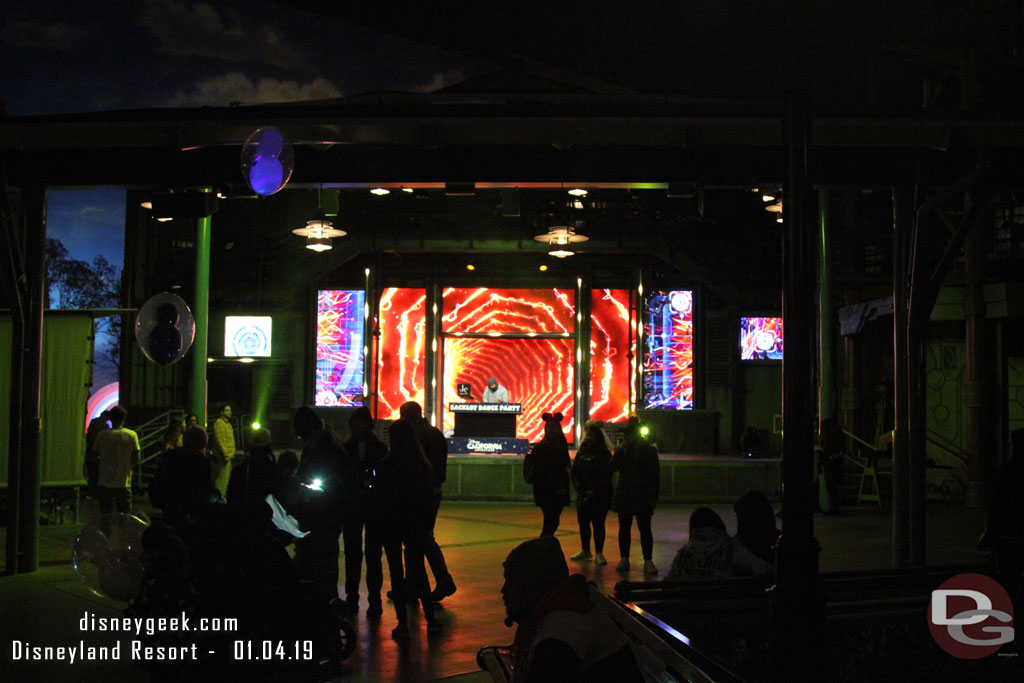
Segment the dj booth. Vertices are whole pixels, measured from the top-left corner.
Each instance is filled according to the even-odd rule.
[[[454,415],[454,435],[448,439],[450,453],[458,454],[463,453],[525,453],[529,447],[528,440],[516,438],[517,430],[517,416],[522,413],[522,403],[451,403],[448,408]]]

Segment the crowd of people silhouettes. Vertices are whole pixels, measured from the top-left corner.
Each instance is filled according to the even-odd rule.
[[[448,461],[447,438],[424,418],[419,403],[401,405],[400,419],[390,423],[385,444],[367,407],[351,411],[345,440],[310,406],[295,412],[292,428],[303,449],[275,454],[269,429],[256,428],[248,435],[246,451],[236,458],[230,406],[222,406],[209,434],[195,415],[170,420],[162,436],[159,466],[147,490],[156,513],[143,538],[147,570],[143,588],[128,610],[133,615],[158,616],[169,609],[189,613],[242,615],[271,630],[296,616],[294,606],[304,605],[305,628],[336,629],[336,620],[358,614],[364,562],[367,619],[383,617],[384,563],[386,559],[396,622],[391,635],[401,642],[410,636],[407,608],[421,607],[428,635],[445,629],[435,615],[436,604],[457,591],[434,532]],[[574,488],[580,547],[569,559],[605,565],[606,516],[613,509],[618,518],[619,573],[629,572],[633,521],[639,530],[644,576],[654,577],[652,519],[659,497],[659,459],[657,447],[645,439],[635,416],[624,425],[621,442],[613,447],[600,422],[588,421],[573,459],[562,427],[563,415],[544,413],[544,435],[523,460],[523,474],[542,513],[541,544],[522,544],[506,560],[504,593],[511,621],[521,623],[516,638],[533,671],[599,671],[612,663],[629,678],[635,663],[614,645],[620,644],[595,614],[579,575],[570,579],[555,532]],[[709,508],[698,508],[690,518],[689,542],[677,552],[667,579],[690,580],[742,575],[771,577],[774,547],[779,535],[770,501],[758,491],[736,500],[737,535],[730,537],[721,518]],[[90,425],[86,472],[93,473],[103,510],[130,511],[130,473],[139,460],[137,437],[124,427],[125,411],[117,406],[106,413],[111,425]],[[609,640],[598,650],[573,649],[581,642],[547,633],[550,615],[568,608],[573,628],[596,628]],[[269,607],[255,608],[249,598],[255,593],[270,596]],[[523,606],[548,594],[540,614]],[[530,569],[523,561],[531,556],[552,561]],[[339,580],[340,538],[344,548],[344,580]],[[527,586],[533,578],[545,585]]]

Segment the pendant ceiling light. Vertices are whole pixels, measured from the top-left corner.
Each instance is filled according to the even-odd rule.
[[[292,230],[293,234],[307,237],[306,248],[319,252],[328,250],[332,248],[331,238],[341,237],[347,234],[344,230],[334,228],[332,222],[321,214],[308,221],[305,227]]]
[[[576,234],[574,226],[562,225],[556,225],[549,228],[547,233],[535,236],[535,240],[549,244],[549,249],[548,254],[558,258],[564,258],[572,255],[575,253],[571,245],[589,240],[589,237],[580,234]]]

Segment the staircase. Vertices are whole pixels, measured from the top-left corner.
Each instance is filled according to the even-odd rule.
[[[876,490],[881,501],[891,499],[892,460],[885,449],[892,437],[880,439],[878,443],[873,445],[844,430],[845,434],[853,440],[859,447],[855,454],[846,454],[845,461],[842,505],[854,506],[868,504],[880,505],[880,501],[872,497]],[[927,499],[963,502],[967,478],[966,454],[954,444],[929,431],[926,443],[926,455],[928,462],[926,473]]]
[[[133,488],[145,490],[148,486],[159,465],[159,460],[162,453],[162,437],[172,416],[183,421],[185,412],[181,410],[169,410],[140,425],[132,427],[139,439],[141,461],[138,481],[133,484]]]
[[[137,482],[133,482],[133,486],[136,490],[145,491],[148,487],[159,466],[160,458],[163,453],[162,446],[162,438],[170,417],[184,420],[184,410],[169,410],[140,425],[133,427],[139,439],[141,460],[139,477]],[[237,447],[241,450],[245,450],[245,445],[241,437],[245,431],[240,427],[247,422],[249,416],[245,414],[232,416],[231,421]]]

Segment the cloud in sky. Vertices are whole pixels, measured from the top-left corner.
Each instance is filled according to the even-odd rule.
[[[158,39],[158,49],[167,54],[184,57],[204,57],[236,62],[252,60],[279,67],[293,67],[301,65],[308,60],[303,48],[288,41],[276,27],[253,16],[246,16],[226,7],[218,7],[204,2],[190,3],[177,0],[147,0],[137,21]]]
[[[466,74],[460,69],[454,69],[434,73],[431,81],[419,85],[415,85],[410,88],[410,92],[425,93],[432,92],[466,80]]]
[[[163,106],[183,107],[196,106],[225,106],[234,103],[255,104],[326,99],[341,97],[343,93],[330,81],[320,76],[304,83],[293,80],[281,80],[273,78],[261,78],[256,82],[241,72],[231,72],[202,81],[189,91],[180,91]]]
[[[123,258],[123,244],[125,217],[125,190],[121,188],[100,188],[87,190],[72,190],[54,189],[47,193],[47,236],[60,240],[68,250],[72,257],[90,262],[97,255],[102,255],[120,268]]]
[[[38,48],[47,50],[68,51],[76,48],[88,40],[89,34],[85,28],[73,26],[66,23],[56,23],[48,24],[25,20],[21,21],[12,21],[4,26],[0,39],[4,43],[12,47],[29,48]]]

